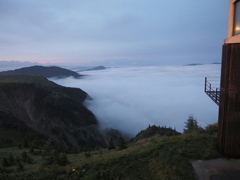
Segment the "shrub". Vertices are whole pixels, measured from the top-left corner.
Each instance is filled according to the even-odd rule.
[[[218,125],[216,122],[215,124],[211,124],[205,127],[205,132],[211,135],[216,134],[218,129]]]
[[[90,152],[86,152],[85,155],[86,158],[90,158],[91,157],[91,153]]]
[[[69,162],[67,158],[66,154],[62,153],[60,154],[56,151],[54,151],[54,152],[50,154],[47,158],[45,158],[43,165],[54,165],[52,164],[63,166],[67,165]]]

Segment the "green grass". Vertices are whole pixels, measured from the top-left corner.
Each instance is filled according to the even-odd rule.
[[[128,144],[128,148],[120,151],[118,150],[97,149],[90,152],[91,156],[90,157],[86,157],[84,152],[76,154],[68,154],[67,156],[70,164],[66,166],[59,166],[55,165],[47,166],[42,166],[43,160],[41,156],[35,156],[31,155],[35,163],[30,165],[24,164],[26,170],[23,172],[16,172],[13,167],[10,167],[15,171],[11,173],[0,173],[0,179],[10,179],[16,177],[20,179],[59,179],[81,179],[85,180],[100,179],[122,179],[126,180],[143,179],[184,180],[189,179],[194,180],[195,178],[193,169],[190,160],[209,159],[223,157],[217,150],[216,145],[216,135],[202,134],[185,134],[180,136],[164,137],[156,136],[139,140]],[[11,152],[14,156],[18,156],[28,149],[9,148],[4,149],[0,149],[0,159],[6,156],[5,152]],[[74,166],[77,170],[72,173],[71,169]]]
[[[0,83],[37,83],[43,85],[47,87],[53,87],[57,86],[56,84],[50,81],[49,81],[45,78],[41,76],[33,75],[0,75]]]

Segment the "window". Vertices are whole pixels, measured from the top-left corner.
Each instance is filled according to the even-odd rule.
[[[240,34],[240,1],[237,1],[235,4],[235,10],[234,25],[234,35]]]

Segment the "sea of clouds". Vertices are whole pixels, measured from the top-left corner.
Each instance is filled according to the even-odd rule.
[[[120,130],[133,136],[142,130],[146,129],[150,125],[165,126],[174,128],[181,133],[184,128],[186,120],[189,115],[193,115],[197,120],[199,125],[204,127],[212,123],[216,123],[218,119],[218,107],[204,92],[204,78],[208,76],[215,86],[219,86],[219,81],[221,65],[217,64],[208,64],[210,65],[186,66],[163,66],[141,67],[132,67],[110,68],[103,70],[82,72],[85,76],[81,79],[68,78],[62,79],[50,79],[53,81],[64,86],[81,88],[91,96],[92,100],[85,100],[86,106],[93,112],[100,123],[101,127],[115,128]]]

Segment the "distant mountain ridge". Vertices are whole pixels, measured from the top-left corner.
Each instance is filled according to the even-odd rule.
[[[205,65],[201,63],[193,63],[184,65],[182,66],[192,66]],[[210,63],[213,64],[222,64],[218,62],[212,62],[214,63]]]
[[[39,75],[43,76],[47,78],[54,78],[52,77],[61,78],[69,77],[71,76],[75,78],[79,78],[83,76],[84,75],[81,75],[76,72],[62,68],[54,66],[49,67],[39,66],[38,65],[36,66],[25,67],[13,70],[6,71],[0,72],[0,75]]]
[[[81,66],[77,66],[79,67],[70,68],[73,70],[77,72],[88,71],[103,70],[108,68],[104,66],[92,66],[94,67],[90,66],[91,67],[85,66],[87,67]]]
[[[204,65],[200,63],[193,63],[191,64],[187,64],[183,66],[191,66]]]
[[[84,70],[87,71],[99,70],[103,70],[107,68],[103,66],[98,66],[88,69]]]

